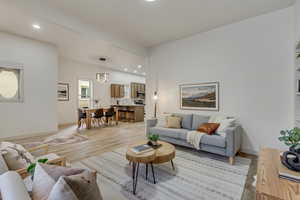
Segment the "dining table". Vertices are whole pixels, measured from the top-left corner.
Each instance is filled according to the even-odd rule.
[[[102,108],[104,113],[108,112],[111,108],[112,107],[93,107],[91,108],[81,108],[81,109],[85,114],[86,112],[86,127],[87,129],[91,129],[92,125],[91,126],[92,120],[92,113],[94,113],[98,110]],[[114,120],[115,120],[117,125],[118,125],[119,117],[118,108],[114,107],[112,108],[114,108],[114,112],[116,113],[114,116]],[[79,121],[78,123],[80,123]]]

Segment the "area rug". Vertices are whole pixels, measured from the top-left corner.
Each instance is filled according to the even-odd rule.
[[[148,181],[145,180],[145,166],[141,164],[137,188],[137,195],[132,195],[132,169],[125,157],[126,148],[122,148],[111,152],[105,153],[99,156],[92,157],[76,163],[72,164],[73,167],[79,167],[97,171],[99,176],[99,181],[104,180],[118,186],[113,191],[121,194],[125,199],[136,200],[225,200],[241,200],[251,160],[245,158],[237,157],[235,165],[228,164],[228,160],[222,157],[211,154],[201,153],[191,150],[180,148],[176,148],[176,158],[174,159],[175,171],[173,171],[170,163],[161,164],[154,167],[157,184],[153,184],[151,176],[148,176]]]
[[[25,144],[24,145],[25,148],[28,148],[33,147],[38,145],[47,144],[52,145],[50,146],[55,146],[59,145],[76,143],[88,140],[88,137],[85,136],[78,133],[77,128],[76,126],[71,126],[61,131],[57,134],[56,134],[49,136],[41,141]]]

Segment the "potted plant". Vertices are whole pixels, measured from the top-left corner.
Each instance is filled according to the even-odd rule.
[[[34,177],[35,166],[36,168],[36,163],[31,163],[27,168],[27,171],[31,176],[32,181]],[[38,163],[43,163],[44,164],[49,160],[46,158],[44,159],[40,159],[39,158]]]
[[[150,143],[152,144],[150,145],[157,146],[158,145],[159,135],[155,134],[152,134],[148,135],[149,144]]]
[[[290,147],[289,150],[293,152],[300,153],[300,129],[296,127],[290,130],[282,130],[280,133],[281,136],[278,139],[285,144]]]

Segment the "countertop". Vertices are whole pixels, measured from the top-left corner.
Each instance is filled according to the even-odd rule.
[[[145,105],[138,104],[134,104],[128,105],[130,104],[126,105],[113,105],[111,106],[122,107],[144,107]]]

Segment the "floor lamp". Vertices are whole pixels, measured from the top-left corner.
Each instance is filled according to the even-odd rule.
[[[158,117],[157,116],[157,105],[158,95],[156,90],[154,93],[153,99],[154,101],[154,118]]]

